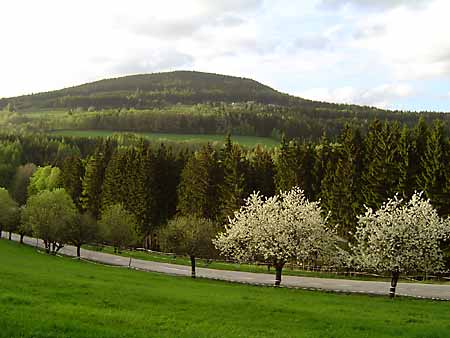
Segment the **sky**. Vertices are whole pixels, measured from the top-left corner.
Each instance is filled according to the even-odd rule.
[[[193,70],[231,75],[255,79],[280,91],[310,99],[333,102],[369,105],[388,109],[450,111],[450,0],[310,0],[306,1],[278,0],[61,0],[5,0],[0,2],[0,24],[0,98],[53,90],[106,78],[133,74],[180,70]]]

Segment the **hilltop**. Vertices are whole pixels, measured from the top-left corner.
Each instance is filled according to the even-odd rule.
[[[11,101],[17,110],[27,110],[49,108],[73,108],[80,107],[87,108],[92,106],[98,109],[104,109],[121,107],[150,108],[163,104],[193,104],[211,102],[223,102],[227,103],[252,101],[266,104],[289,105],[308,101],[279,92],[263,84],[251,79],[208,73],[189,71],[176,71],[172,72],[134,75],[102,80],[59,90],[11,98],[0,100],[0,109]]]

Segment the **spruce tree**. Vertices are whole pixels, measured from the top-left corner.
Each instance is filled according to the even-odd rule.
[[[400,138],[398,147],[399,151],[399,158],[398,167],[399,173],[398,192],[400,196],[408,200],[413,194],[416,189],[416,179],[414,175],[417,165],[414,161],[417,157],[413,136],[411,132],[405,124],[402,130]]]
[[[126,168],[126,154],[124,150],[118,149],[112,156],[105,171],[105,175],[103,184],[102,188],[101,203],[101,210],[105,210],[109,207],[116,204],[121,203],[123,204],[127,194],[128,194],[128,189],[125,180],[127,173],[125,170]]]
[[[286,140],[285,136],[283,135],[279,149],[275,156],[275,186],[277,192],[284,191],[289,191],[293,187],[297,185],[297,179],[295,159],[295,155],[294,148],[292,144]]]
[[[414,151],[411,154],[411,171],[412,191],[421,190],[421,182],[424,170],[423,166],[427,145],[427,141],[430,135],[430,129],[423,117],[420,117],[417,123],[412,132],[411,137],[413,141],[412,147]]]
[[[241,206],[245,197],[246,190],[245,178],[244,174],[246,171],[246,167],[241,149],[238,144],[232,144],[230,136],[228,136],[225,147],[222,153],[222,163],[223,179],[219,188],[220,212],[219,221],[223,223],[227,221],[228,217],[232,216],[234,212],[238,210]]]
[[[221,181],[220,168],[219,169],[217,154],[209,144],[192,155],[188,160],[181,174],[180,184],[178,188],[178,210],[182,216],[195,215],[209,219],[216,220],[218,216],[219,204],[218,187]]]
[[[82,184],[82,180],[84,176],[84,166],[82,160],[78,157],[74,156],[65,158],[62,165],[62,183],[63,187],[66,191],[71,197],[75,205],[80,212],[82,210],[81,199],[83,188]]]
[[[249,156],[249,164],[247,176],[247,191],[246,195],[255,192],[260,192],[264,196],[269,197],[275,195],[275,187],[274,176],[275,168],[272,157],[270,152],[258,145]]]
[[[95,153],[88,159],[82,184],[83,188],[81,200],[81,205],[84,211],[88,212],[97,219],[99,218],[101,209],[102,199],[102,187],[106,168],[111,157],[111,145],[108,139],[106,141],[102,141],[96,148]]]
[[[423,170],[419,179],[419,185],[426,195],[431,201],[432,205],[436,208],[441,216],[446,216],[450,214],[450,195],[447,188],[446,171],[448,161],[447,160],[447,143],[444,137],[443,130],[443,123],[437,119],[432,130],[427,139],[425,151],[422,161],[422,170]]]
[[[400,154],[398,146],[400,138],[400,130],[397,123],[388,124],[387,122],[382,125],[376,120],[369,131],[366,141],[366,158],[365,169],[363,175],[363,188],[364,204],[369,207],[377,209],[389,198],[391,198],[396,194],[400,179],[398,164],[400,161]]]

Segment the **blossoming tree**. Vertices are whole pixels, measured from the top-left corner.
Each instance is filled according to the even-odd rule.
[[[245,205],[230,218],[224,232],[218,235],[214,242],[222,254],[240,261],[262,260],[273,265],[276,269],[275,286],[280,285],[282,270],[287,261],[295,259],[304,261],[311,259],[324,262],[331,259],[336,249],[335,242],[336,237],[334,230],[327,227],[327,218],[322,216],[322,211],[318,202],[311,202],[306,199],[302,190],[297,187],[288,192],[283,192],[273,197],[264,198],[258,193],[254,193],[245,201]]]
[[[389,200],[377,211],[368,208],[365,214],[359,216],[355,236],[356,244],[352,247],[356,263],[361,267],[375,270],[381,272],[391,272],[392,276],[390,292],[390,296],[394,297],[397,284],[400,273],[405,272],[420,271],[425,273],[438,270],[443,267],[443,256],[440,246],[441,241],[447,239],[449,234],[448,222],[439,217],[436,211],[428,200],[423,199],[421,193],[415,193],[410,200],[406,202],[396,197]]]

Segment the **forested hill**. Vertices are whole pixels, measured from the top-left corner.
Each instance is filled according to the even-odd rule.
[[[159,107],[163,105],[184,104],[215,103],[219,102],[230,103],[241,103],[250,102],[302,108],[317,108],[340,109],[352,107],[358,108],[354,105],[340,105],[303,99],[283,93],[251,79],[224,75],[191,71],[176,71],[171,72],[136,75],[107,79],[59,90],[21,96],[17,97],[0,99],[0,110],[10,103],[17,111],[26,110],[63,108],[75,109],[80,107],[86,109],[90,107],[97,109],[120,108],[137,108],[143,109]],[[364,107],[366,111],[369,107]]]
[[[253,101],[260,103],[282,105],[289,105],[309,101],[287,95],[279,92],[254,80],[223,75],[189,71],[176,71],[174,72],[134,75],[103,80],[55,91],[4,99],[0,101],[0,109],[11,102],[17,110],[52,108],[75,108],[80,107],[87,108],[91,106],[97,109],[126,107],[141,108],[151,108],[165,104],[193,104],[211,102],[224,102],[228,103]]]

